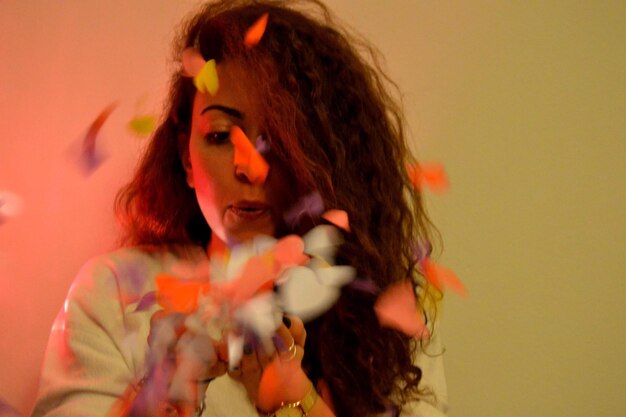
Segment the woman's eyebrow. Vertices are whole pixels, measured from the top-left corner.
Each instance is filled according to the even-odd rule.
[[[217,104],[213,104],[215,105],[210,105],[204,108],[201,113],[202,114],[210,110],[217,110],[225,113],[231,116],[239,119],[242,120],[245,118],[244,113],[243,113],[236,109],[229,107]]]

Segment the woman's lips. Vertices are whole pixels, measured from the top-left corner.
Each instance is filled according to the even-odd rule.
[[[236,218],[249,221],[258,219],[264,216],[269,215],[270,211],[270,206],[266,204],[261,202],[251,201],[240,201],[233,204],[228,207],[227,210],[229,212]]]

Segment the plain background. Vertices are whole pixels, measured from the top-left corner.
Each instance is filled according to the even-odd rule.
[[[626,3],[622,1],[489,1],[329,0],[328,4],[350,25],[370,39],[386,55],[388,72],[401,87],[412,140],[420,159],[440,161],[446,166],[452,185],[447,194],[426,196],[431,215],[446,243],[441,262],[454,269],[470,289],[467,300],[448,295],[442,316],[452,417],[508,416],[626,417],[626,261],[626,189],[626,79]],[[128,178],[145,140],[132,135],[125,125],[134,115],[159,111],[170,68],[165,63],[174,26],[195,2],[170,0],[96,1],[0,0],[0,189],[18,194],[24,201],[22,212],[0,224],[0,397],[27,414],[34,394],[48,332],[76,271],[85,260],[112,247],[116,230],[111,208],[116,189]],[[101,131],[98,144],[110,157],[89,177],[82,176],[67,155],[102,108],[117,100],[119,105]]]

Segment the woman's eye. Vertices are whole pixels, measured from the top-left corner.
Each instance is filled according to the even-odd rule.
[[[210,144],[223,144],[229,141],[230,139],[230,132],[228,131],[216,131],[212,132],[209,132],[205,137],[206,141]]]

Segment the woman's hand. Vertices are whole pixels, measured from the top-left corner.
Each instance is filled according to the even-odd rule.
[[[206,334],[196,334],[185,327],[184,323],[187,316],[182,314],[169,314],[160,309],[151,318],[151,328],[148,340],[150,351],[147,364],[149,371],[140,394],[133,409],[140,408],[143,415],[160,415],[166,408],[175,407],[179,416],[191,416],[199,405],[210,381],[226,372],[227,366],[227,349],[225,343],[217,344]]]
[[[274,339],[275,351],[270,353],[264,352],[262,346],[255,350],[251,344],[244,345],[244,353],[239,367],[229,372],[230,376],[241,383],[245,388],[251,401],[261,411],[272,411],[280,407],[282,402],[294,402],[303,398],[311,384],[301,367],[301,363],[304,353],[304,346],[306,338],[306,332],[302,321],[294,316],[285,316],[282,323],[276,331]]]

